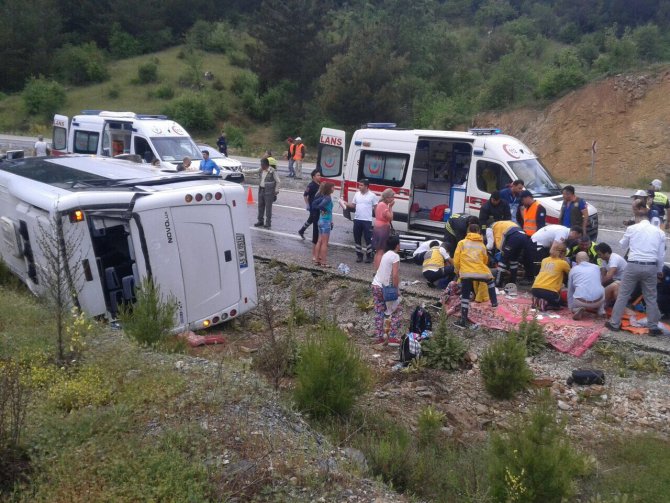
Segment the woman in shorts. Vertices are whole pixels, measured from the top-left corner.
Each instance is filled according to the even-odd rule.
[[[333,211],[333,204],[331,195],[334,189],[334,184],[331,182],[325,182],[320,185],[315,201],[318,200],[318,208],[319,212],[318,229],[319,236],[316,245],[315,254],[317,258],[317,265],[326,268],[330,267],[327,262],[328,244],[333,221],[332,217]]]
[[[393,219],[393,213],[392,209],[395,201],[394,197],[396,193],[390,188],[383,191],[379,201],[375,208],[372,240],[372,244],[375,250],[374,263],[374,271],[378,269],[383,255],[386,249],[386,242],[389,236],[391,228],[391,223]]]

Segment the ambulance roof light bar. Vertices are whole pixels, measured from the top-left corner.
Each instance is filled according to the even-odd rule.
[[[382,122],[378,123],[367,123],[362,126],[362,129],[393,129],[397,127],[397,123],[385,122]]]
[[[471,128],[468,130],[470,134],[477,135],[489,135],[500,134],[501,130],[498,128]]]

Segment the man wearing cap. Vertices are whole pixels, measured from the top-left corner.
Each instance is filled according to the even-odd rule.
[[[302,167],[303,161],[305,154],[305,147],[302,141],[301,137],[297,136],[294,141],[293,160],[294,177],[298,179],[302,179]]]
[[[562,191],[563,197],[563,203],[560,211],[559,222],[563,226],[570,228],[574,226],[578,226],[582,228],[582,234],[587,235],[588,217],[588,209],[585,201],[575,195],[575,190],[574,186],[569,185],[564,187]]]
[[[293,158],[295,145],[294,146],[294,141],[292,137],[287,137],[286,141],[288,145],[288,149],[286,154],[286,158],[288,162],[288,172],[289,170],[288,178],[295,177],[294,162]]]
[[[605,327],[614,331],[619,331],[621,326],[621,320],[628,301],[635,288],[640,284],[646,307],[648,334],[652,336],[662,335],[662,330],[657,326],[660,319],[660,313],[657,303],[657,279],[662,278],[662,274],[665,257],[665,234],[659,229],[651,224],[648,219],[648,209],[639,201],[634,207],[635,214],[642,219],[639,223],[629,226],[620,242],[623,249],[628,249],[628,263],[621,282],[618,295],[610,319],[605,323]]]
[[[540,229],[546,225],[546,210],[539,202],[534,199],[532,194],[529,190],[525,190],[520,193],[520,202],[521,204],[518,209],[517,222],[528,236],[531,237]]]
[[[670,208],[670,200],[661,190],[662,183],[660,179],[654,179],[650,184],[650,189],[648,192],[651,203],[650,210],[657,212],[661,224],[663,224],[665,220],[665,215],[666,209]]]
[[[246,174],[260,174],[260,179],[258,191],[258,213],[257,222],[253,225],[256,227],[263,227],[267,229],[271,228],[272,212],[272,206],[279,191],[279,177],[276,170],[277,166],[276,158],[270,157],[260,159],[260,168],[243,171]]]

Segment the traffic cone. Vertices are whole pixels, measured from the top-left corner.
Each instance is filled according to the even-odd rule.
[[[255,203],[251,187],[248,188],[247,203],[249,205],[251,205],[255,204]]]

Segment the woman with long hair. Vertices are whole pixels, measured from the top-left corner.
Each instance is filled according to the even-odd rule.
[[[375,272],[379,267],[380,263],[386,249],[386,243],[390,235],[391,223],[393,219],[393,213],[392,209],[395,201],[394,197],[395,193],[392,189],[388,188],[382,192],[380,199],[375,208],[374,215],[375,217],[373,226],[372,245],[376,251],[373,262]]]
[[[315,253],[317,260],[317,265],[326,268],[330,267],[327,262],[328,245],[330,234],[332,227],[333,204],[331,195],[334,189],[334,184],[331,182],[325,182],[320,185],[319,190],[314,200],[315,209],[319,210],[318,230],[319,234],[316,246]]]
[[[399,287],[400,281],[399,263],[400,259],[398,253],[400,246],[399,237],[391,236],[386,240],[382,258],[371,285],[375,313],[374,322],[376,343],[384,343],[384,324],[386,315],[390,317],[390,328],[387,343],[391,346],[398,346],[400,342],[399,333],[403,317],[402,305],[399,298],[394,301],[384,301],[383,288],[389,286]]]

